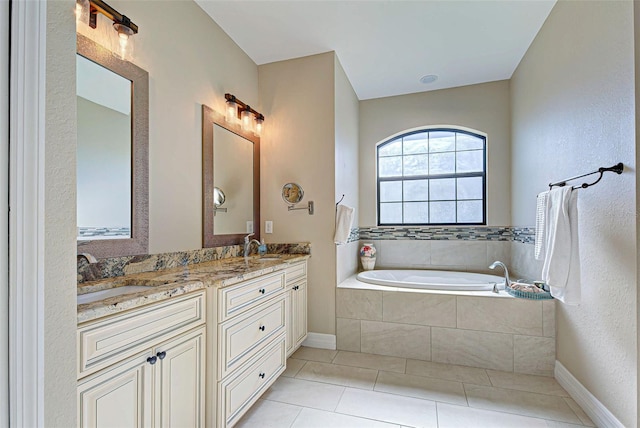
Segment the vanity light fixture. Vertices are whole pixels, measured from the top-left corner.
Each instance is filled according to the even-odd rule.
[[[249,132],[253,131],[256,135],[260,136],[263,129],[264,116],[231,94],[227,93],[225,94],[226,104],[226,118],[227,122],[234,123],[240,119],[240,121],[242,128],[245,132]]]
[[[76,9],[77,19],[84,19],[87,2],[89,5],[88,18],[90,27],[94,29],[97,27],[97,14],[100,13],[109,19],[113,21],[113,26],[119,37],[119,53],[122,59],[125,59],[131,49],[131,42],[130,37],[138,32],[138,26],[131,21],[128,17],[120,13],[103,1],[101,0],[77,0]]]

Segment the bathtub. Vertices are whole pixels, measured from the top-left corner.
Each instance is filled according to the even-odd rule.
[[[504,278],[499,276],[485,274],[451,271],[427,270],[373,270],[359,273],[356,278],[360,282],[390,287],[429,290],[462,291],[492,291],[496,283],[499,289],[504,289]]]

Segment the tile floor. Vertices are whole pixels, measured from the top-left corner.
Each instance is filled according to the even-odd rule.
[[[494,427],[511,428],[568,428],[595,425],[553,378],[482,369],[352,352],[326,350],[301,347],[287,362],[287,370],[235,426],[242,428],[260,427],[377,428],[431,427],[446,428],[490,428]]]

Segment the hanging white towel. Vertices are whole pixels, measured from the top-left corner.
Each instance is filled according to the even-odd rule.
[[[550,191],[544,191],[537,195],[536,210],[536,217],[535,240],[535,260],[544,260],[545,238],[545,217],[547,206],[547,198]]]
[[[570,186],[550,190],[547,199],[547,208],[545,214],[545,234],[544,263],[542,273],[543,280],[550,286],[552,296],[567,304],[580,304],[580,262],[579,258],[577,192],[572,190]]]
[[[341,204],[336,207],[336,228],[335,232],[334,241],[337,244],[344,244],[348,241],[350,234],[353,221],[354,208],[350,207]]]

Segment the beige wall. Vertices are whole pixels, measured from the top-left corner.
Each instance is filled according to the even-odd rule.
[[[44,219],[43,265],[41,275],[44,291],[44,300],[41,304],[44,312],[44,325],[40,331],[44,341],[44,407],[43,419],[50,427],[67,427],[76,426],[76,344],[75,339],[76,323],[76,213],[75,209],[76,191],[76,171],[71,165],[75,165],[76,151],[75,38],[75,21],[72,13],[74,1],[47,2],[46,61],[45,147],[44,160],[44,204],[46,215]],[[34,311],[38,308],[38,302],[33,302]]]
[[[513,158],[512,190],[513,224],[533,227],[536,193],[547,189],[548,182],[620,162],[626,164],[626,172],[620,176],[608,173],[597,186],[579,191],[579,227],[582,301],[579,306],[557,305],[557,359],[600,401],[626,426],[637,426],[637,299],[636,202],[634,104],[633,7],[632,1],[574,2],[561,0],[556,5],[514,74],[511,85]]]
[[[202,241],[201,230],[202,207],[201,202],[201,105],[204,104],[224,114],[224,94],[228,91],[250,105],[258,105],[258,83],[257,66],[204,11],[191,1],[133,1],[115,0],[108,3],[129,18],[139,26],[139,33],[134,36],[134,63],[149,72],[149,148],[149,206],[150,227],[149,234],[149,253],[157,253],[201,248]]]
[[[354,216],[353,227],[358,227],[358,210],[359,196],[358,179],[359,167],[358,163],[359,141],[358,135],[359,109],[359,101],[337,57],[336,56],[335,67],[335,202],[340,201],[343,196],[342,204],[354,208]],[[336,262],[337,284],[357,272],[358,267],[356,254],[358,247],[358,241],[336,246],[337,257]]]
[[[292,60],[263,65],[259,67],[260,109],[266,117],[265,128],[261,142],[261,220],[273,220],[273,234],[264,234],[266,242],[288,242],[309,241],[312,246],[312,256],[309,261],[309,273],[308,304],[309,312],[308,327],[311,332],[329,334],[335,334],[335,290],[336,270],[335,247],[333,240],[335,209],[335,133],[334,68],[335,54],[331,52]],[[310,215],[305,211],[287,211],[287,206],[281,198],[281,187],[288,182],[296,182],[302,186],[305,192],[301,207],[311,200],[315,202],[315,215]]]
[[[635,161],[637,166],[640,159],[640,153],[637,142],[640,141],[640,6],[634,2],[634,17],[635,75],[635,126],[636,132],[635,136],[636,140]],[[636,381],[638,392],[636,397],[637,401],[637,421],[640,421],[640,358],[637,358]],[[640,228],[640,216],[636,215],[636,279],[640,277],[640,253],[638,250],[638,240],[637,232]],[[640,356],[640,319],[636,325],[637,341],[638,348],[637,355]],[[635,188],[636,190],[636,202],[640,196],[639,194],[640,184],[640,175],[636,174]],[[640,293],[637,293],[636,307],[640,309]]]
[[[376,226],[376,144],[399,132],[418,127],[434,125],[455,125],[474,129],[487,134],[487,156],[488,160],[487,175],[487,225],[510,225],[510,144],[509,81],[501,81],[449,89],[363,101],[360,104],[360,226]]]

